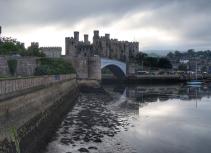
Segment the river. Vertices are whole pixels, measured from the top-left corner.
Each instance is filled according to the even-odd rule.
[[[52,140],[47,147],[45,153],[78,153],[82,152],[99,153],[200,153],[211,153],[211,84],[199,87],[191,87],[180,84],[176,84],[174,85],[139,85],[135,86],[113,85],[104,85],[104,88],[107,93],[102,92],[92,93],[81,93],[77,103],[74,107],[68,114],[55,134]]]

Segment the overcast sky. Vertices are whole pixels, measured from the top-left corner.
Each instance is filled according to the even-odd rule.
[[[0,24],[3,29],[2,36],[11,36],[23,42],[28,46],[31,42],[36,41],[40,43],[40,46],[60,46],[64,47],[64,38],[67,36],[73,36],[73,31],[80,31],[80,39],[83,39],[83,34],[86,33],[90,35],[91,40],[93,36],[93,30],[100,30],[100,34],[110,33],[112,38],[117,38],[121,40],[138,41],[140,42],[140,50],[186,50],[190,48],[198,49],[211,49],[211,0],[73,0],[0,0]]]

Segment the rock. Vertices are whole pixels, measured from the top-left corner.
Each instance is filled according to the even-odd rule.
[[[96,138],[95,140],[94,138],[94,142],[99,143],[103,142],[102,141],[100,138]]]
[[[72,140],[67,138],[63,138],[59,141],[63,144],[68,145],[73,142],[72,141]]]
[[[89,150],[85,148],[81,148],[77,150],[80,152],[84,152],[88,153],[89,151]]]
[[[99,148],[92,146],[91,146],[87,149],[93,150],[97,150]]]
[[[114,137],[114,133],[110,132],[107,134],[109,137]]]

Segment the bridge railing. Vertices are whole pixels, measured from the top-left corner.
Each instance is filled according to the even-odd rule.
[[[34,77],[20,78],[4,79],[0,79],[0,96],[2,95],[9,94],[13,92],[24,90],[31,88],[42,86],[47,86],[47,85],[62,81],[74,79],[76,78],[76,75],[74,74],[69,74],[67,75],[52,75],[44,76]]]

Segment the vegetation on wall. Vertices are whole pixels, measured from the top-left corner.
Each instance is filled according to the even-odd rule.
[[[10,131],[11,135],[11,139],[15,145],[15,148],[17,153],[21,153],[20,146],[20,139],[18,135],[17,129],[15,128],[11,128]]]
[[[66,62],[62,59],[55,59],[45,58],[41,58],[43,59],[39,59],[40,64],[41,65],[37,67],[35,71],[35,75],[51,75],[64,74],[68,74],[75,73],[75,71],[70,63]]]
[[[17,60],[15,59],[11,59],[6,62],[8,62],[8,66],[9,68],[10,74],[14,76],[17,68]]]

